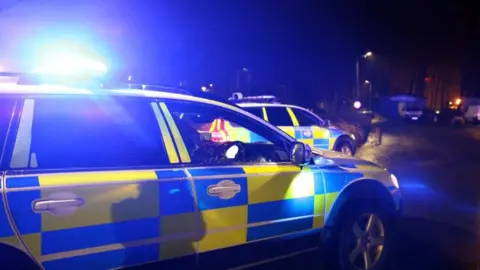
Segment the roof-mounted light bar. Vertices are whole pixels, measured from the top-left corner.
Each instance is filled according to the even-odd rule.
[[[270,95],[250,96],[243,96],[243,94],[239,92],[238,92],[231,95],[233,96],[229,98],[229,101],[232,101],[236,103],[279,103],[279,102],[276,96]]]
[[[132,84],[133,83],[128,83],[128,87],[132,89],[137,89],[154,91],[158,91],[165,92],[174,93],[178,94],[191,95],[191,93],[185,90],[172,87],[156,85],[140,84],[136,83]]]
[[[92,78],[87,76],[67,75],[62,74],[60,75],[43,74],[31,73],[7,72],[0,72],[0,77],[4,77],[8,78],[8,82],[19,85],[39,85],[43,84],[54,85],[63,85],[84,87],[99,89],[107,89],[124,88],[144,90],[167,92],[171,93],[189,95],[193,95],[188,91],[172,87],[148,84],[134,83],[126,81],[110,80],[96,77]]]

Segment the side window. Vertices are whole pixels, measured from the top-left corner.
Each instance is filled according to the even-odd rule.
[[[166,101],[168,110],[173,117],[182,137],[193,164],[211,164],[216,165],[252,163],[285,162],[289,162],[289,157],[283,137],[277,132],[257,121],[238,112],[217,106],[195,102],[183,101]],[[232,157],[226,151],[234,144],[239,145],[239,149]]]
[[[43,98],[26,100],[20,124],[11,164],[11,168],[32,168],[47,169],[80,168],[156,166],[170,163],[165,150],[157,120],[149,100],[137,98],[116,98],[110,97],[90,99],[91,98]]]
[[[292,110],[294,113],[297,119],[300,126],[317,126],[321,125],[320,121],[314,116],[307,112],[300,109],[292,108]]]
[[[262,107],[244,107],[246,108],[242,108],[249,112],[262,119],[264,119],[263,114]]]
[[[2,98],[1,100],[0,98],[0,157],[4,156],[3,155],[4,143],[5,143],[8,130],[12,116],[13,111],[15,102],[13,99],[6,99]]]
[[[267,115],[268,115],[268,119],[270,123],[276,126],[293,126],[293,124],[292,120],[285,107],[266,107]]]

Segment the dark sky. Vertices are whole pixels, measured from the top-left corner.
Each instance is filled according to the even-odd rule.
[[[478,12],[472,3],[443,4],[436,2],[423,1],[419,4],[402,2],[394,5],[391,1],[334,1],[299,1],[202,1],[195,5],[190,1],[178,1],[158,9],[159,16],[164,16],[165,25],[171,27],[172,32],[164,32],[165,36],[171,35],[175,41],[167,51],[177,50],[178,54],[169,55],[168,67],[175,61],[175,73],[187,72],[193,81],[221,81],[234,74],[234,69],[244,66],[250,68],[253,82],[271,84],[293,84],[302,82],[327,88],[343,88],[353,84],[355,56],[369,50],[386,59],[411,59],[415,61],[422,57],[427,61],[433,60],[447,63],[452,56],[457,57],[457,51],[469,41],[478,24]],[[149,38],[151,44],[158,44],[159,34]],[[152,16],[149,23],[142,24],[155,25],[158,16]]]
[[[19,2],[18,7],[37,6],[30,9],[11,8],[8,12],[0,13],[0,22],[4,13],[15,22],[1,29],[13,29],[39,18],[51,20],[47,24],[33,23],[39,30],[34,32],[36,36],[44,35],[50,37],[60,36],[66,34],[75,35],[75,30],[84,25],[89,26],[82,30],[100,33],[95,44],[105,43],[115,55],[112,67],[140,68],[154,77],[156,82],[172,84],[181,79],[185,79],[194,85],[213,83],[225,88],[234,86],[235,70],[245,66],[250,70],[253,84],[262,87],[284,84],[291,87],[300,85],[313,91],[320,89],[347,89],[354,84],[355,57],[371,49],[379,58],[388,61],[435,61],[448,64],[451,58],[458,58],[458,51],[463,52],[478,36],[478,10],[474,2],[442,1],[375,1],[344,1],[206,0],[148,1],[107,0],[100,2],[85,0],[24,0]],[[14,36],[23,44],[13,48],[22,48],[20,55],[25,58],[30,45],[37,42],[22,42],[16,31]],[[12,34],[3,31],[2,50],[12,38]]]

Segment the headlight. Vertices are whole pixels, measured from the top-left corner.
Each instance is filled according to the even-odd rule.
[[[391,174],[391,180],[393,185],[397,188],[399,188],[398,180],[397,179],[394,174]]]

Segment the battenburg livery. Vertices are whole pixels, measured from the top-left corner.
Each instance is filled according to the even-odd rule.
[[[354,156],[356,149],[356,144],[354,135],[336,127],[330,125],[329,122],[321,118],[317,115],[306,109],[298,106],[279,103],[275,96],[248,96],[244,97],[241,93],[235,93],[229,100],[249,112],[278,127],[292,137],[314,148],[327,150],[328,149],[341,152],[347,155]],[[246,137],[245,132],[231,127],[230,123],[223,123],[222,119],[217,119],[212,125],[212,129],[216,130],[217,137],[224,140],[230,139],[227,135],[235,137],[239,133],[243,134],[242,136]]]
[[[227,269],[268,263],[287,256],[313,251],[323,244],[336,244],[331,259],[349,270],[355,267],[369,269],[384,262],[390,248],[392,222],[400,209],[400,192],[396,178],[386,170],[372,163],[352,158],[335,152],[314,150],[260,118],[240,108],[229,104],[171,91],[157,91],[125,89],[83,89],[61,85],[28,85],[0,84],[1,193],[0,222],[0,263],[2,269],[22,269],[28,267],[50,270],[118,269],[147,264],[157,264],[170,269]],[[209,132],[211,124],[216,119],[224,120],[242,131],[231,140],[222,140]],[[304,130],[302,136],[315,138],[315,131]],[[331,145],[329,136],[319,143]]]

